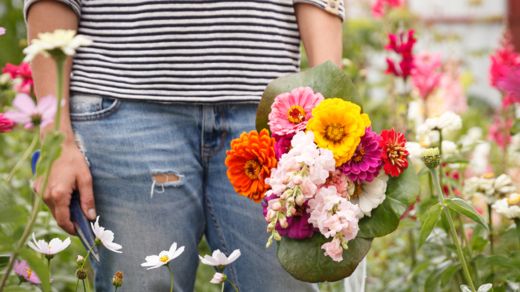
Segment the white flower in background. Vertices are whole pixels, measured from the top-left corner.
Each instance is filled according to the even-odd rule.
[[[491,204],[495,202],[497,198],[501,198],[509,195],[516,192],[517,190],[510,176],[505,174],[503,174],[496,178],[487,176],[483,177],[472,177],[466,180],[464,187],[464,193],[471,196],[476,194],[481,195],[485,197],[488,204]]]
[[[482,285],[478,288],[477,292],[487,292],[491,290],[492,289],[492,285],[491,283],[487,283]],[[462,292],[472,292],[472,290],[466,285],[461,285],[460,287]]]
[[[439,139],[438,131],[440,130],[442,132],[443,138],[445,138],[454,132],[462,128],[462,119],[456,114],[452,112],[446,112],[439,116],[427,119],[425,122],[417,127],[418,140],[423,143],[430,145],[430,146],[434,143],[438,143]]]
[[[483,132],[482,128],[477,127],[473,127],[468,130],[466,134],[462,136],[459,140],[460,146],[461,144],[461,149],[463,152],[467,152],[473,149],[478,144],[482,142]]]
[[[368,183],[366,182],[361,185],[360,193],[352,198],[351,202],[358,205],[364,215],[370,217],[371,215],[371,211],[376,208],[385,200],[386,196],[386,190],[387,186],[388,176],[383,172],[371,182]],[[358,190],[355,191],[358,192]]]
[[[489,171],[489,158],[491,150],[491,146],[489,142],[485,142],[477,145],[476,146],[471,156],[469,163],[469,168],[474,175],[481,175]]]
[[[456,143],[453,142],[448,140],[443,140],[442,145],[442,154],[443,158],[447,158],[451,157],[456,154],[457,154],[458,151]]]
[[[24,60],[26,62],[30,62],[33,58],[39,54],[43,54],[45,56],[49,56],[57,51],[69,56],[73,56],[78,48],[81,46],[88,46],[93,42],[84,36],[75,34],[77,33],[73,30],[67,30],[59,29],[52,32],[40,33],[37,39],[33,39],[30,45],[23,51],[26,56]]]
[[[227,280],[227,276],[225,274],[218,272],[216,272],[213,276],[211,280],[210,279],[210,283],[215,284],[221,284],[223,283]]]
[[[102,244],[108,249],[114,252],[118,253],[122,253],[123,252],[119,250],[123,247],[121,245],[113,242],[114,238],[114,233],[111,231],[100,226],[99,223],[99,216],[97,216],[95,223],[91,223],[91,227],[95,236],[96,236],[96,241],[98,241]]]
[[[237,260],[240,257],[241,253],[239,249],[234,250],[228,257],[218,249],[214,251],[213,252],[211,256],[207,255],[203,257],[199,255],[199,257],[202,263],[206,265],[212,266],[219,267],[221,268],[230,264]]]
[[[493,204],[492,208],[498,213],[510,219],[520,218],[520,194],[518,193],[515,193],[511,194],[506,198],[499,200],[498,200]]]
[[[68,247],[71,243],[70,237],[69,237],[62,241],[61,239],[57,238],[53,238],[49,243],[44,240],[36,240],[34,232],[32,235],[33,242],[28,242],[29,247],[36,251],[40,253],[48,256],[52,256],[62,251]]]
[[[169,247],[171,248],[167,251],[162,251],[157,255],[151,255],[146,257],[145,260],[146,262],[141,264],[142,267],[147,267],[147,270],[158,268],[162,266],[166,265],[172,260],[176,258],[182,254],[184,250],[184,246],[181,247],[177,249],[177,243],[175,242]]]
[[[511,137],[511,142],[507,150],[508,150],[508,154],[511,165],[520,165],[520,134],[515,135]]]

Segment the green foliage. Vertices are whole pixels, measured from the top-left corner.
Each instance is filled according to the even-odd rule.
[[[440,215],[443,209],[443,206],[438,203],[429,208],[428,210],[421,219],[421,226],[419,236],[419,246],[422,246],[436,225],[440,218]]]
[[[459,198],[455,197],[453,198],[446,199],[446,206],[453,211],[457,213],[465,216],[469,218],[483,227],[487,229],[488,227],[487,225],[481,217],[472,206],[465,201]]]

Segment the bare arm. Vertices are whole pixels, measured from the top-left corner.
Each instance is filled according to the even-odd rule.
[[[309,61],[309,66],[315,66],[329,60],[341,67],[342,60],[342,22],[340,18],[319,8],[309,4],[301,3],[295,5],[295,10],[301,38]]]
[[[65,136],[65,141],[62,147],[62,153],[59,159],[53,165],[47,188],[44,193],[44,199],[51,210],[59,226],[69,233],[74,234],[74,228],[70,219],[70,213],[69,209],[71,194],[74,189],[79,189],[82,209],[89,219],[95,219],[94,203],[90,171],[81,153],[75,143],[70,118],[68,102],[69,98],[69,83],[71,68],[71,62],[70,57],[66,63],[64,83],[64,104],[61,117],[60,130]],[[57,29],[68,29],[77,30],[78,24],[78,19],[75,13],[65,5],[55,1],[39,1],[31,6],[27,17],[28,27],[28,37],[29,41],[37,37],[39,33],[53,31]],[[38,56],[31,63],[35,88],[35,93],[38,98],[48,95],[56,95],[56,70],[54,62],[50,57]],[[53,123],[40,131],[42,137],[53,128]],[[35,185],[38,192],[41,185],[40,178]]]

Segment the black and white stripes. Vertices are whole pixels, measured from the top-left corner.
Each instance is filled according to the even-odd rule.
[[[316,5],[342,17],[343,13],[342,1],[332,0],[160,0],[59,0],[70,6],[80,18],[78,32],[92,39],[94,44],[79,50],[74,60],[71,90],[82,93],[104,95],[113,97],[172,101],[209,102],[258,100],[269,81],[283,75],[297,71],[299,67],[299,34],[293,7],[294,3],[308,3]],[[26,0],[26,13],[31,4],[39,0]]]

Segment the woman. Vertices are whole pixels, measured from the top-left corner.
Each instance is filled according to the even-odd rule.
[[[50,1],[26,0],[26,16],[30,40],[42,32],[58,29],[73,29],[93,40],[93,45],[81,49],[67,65],[66,102],[61,129],[66,138],[61,156],[54,165],[44,197],[59,225],[67,232],[74,234],[68,207],[73,189],[79,189],[82,209],[91,221],[100,215],[102,224],[116,233],[115,241],[123,245],[123,255],[102,251],[100,264],[96,266],[95,284],[98,291],[110,291],[112,274],[120,269],[125,275],[125,291],[166,291],[169,284],[167,271],[146,271],[139,266],[147,255],[166,249],[174,241],[187,248],[173,263],[176,291],[192,291],[198,262],[196,247],[204,234],[212,249],[219,249],[227,254],[238,248],[243,254],[226,272],[242,291],[305,291],[315,289],[311,285],[294,280],[278,265],[273,248],[265,250],[266,233],[260,207],[235,194],[225,175],[225,151],[232,139],[253,128],[257,103],[269,80],[299,70],[299,44],[302,39],[311,66],[330,60],[340,65],[343,4],[340,0],[181,0],[68,0]],[[39,57],[32,62],[36,97],[54,94],[55,74],[50,59]],[[51,125],[41,131],[44,136]]]

